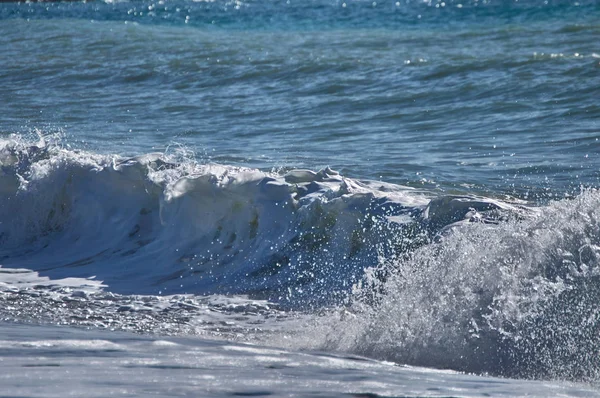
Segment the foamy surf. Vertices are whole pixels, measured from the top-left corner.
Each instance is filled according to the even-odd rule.
[[[53,397],[64,394],[64,382],[68,382],[71,394],[93,397],[135,394],[140,391],[149,391],[162,396],[196,396],[229,397],[241,396],[380,397],[396,396],[401,391],[403,397],[443,397],[452,396],[475,397],[484,395],[506,397],[542,397],[551,396],[570,397],[599,395],[593,388],[569,383],[557,383],[502,379],[464,374],[457,372],[397,365],[356,356],[314,352],[297,352],[253,345],[193,338],[158,337],[65,328],[0,324],[0,334],[5,338],[0,341],[0,379],[5,387],[4,392],[18,396],[35,392],[38,396]],[[98,383],[98,374],[102,374],[103,383]]]
[[[158,153],[130,158],[77,151],[54,144],[32,144],[14,139],[2,142],[2,200],[0,296],[5,305],[1,313],[4,320],[71,325],[146,333],[189,335],[247,341],[281,347],[356,354],[398,363],[522,378],[557,378],[593,382],[599,377],[596,350],[598,251],[597,221],[600,195],[591,189],[572,199],[539,206],[468,195],[445,195],[381,182],[353,180],[331,170],[292,170],[282,173],[176,159]]]
[[[470,223],[455,228],[438,242],[422,246],[404,258],[392,260],[386,265],[371,270],[354,290],[352,304],[325,328],[316,333],[328,349],[354,352],[363,355],[425,366],[439,366],[471,372],[485,372],[513,377],[560,378],[595,381],[599,376],[597,337],[600,312],[596,306],[599,298],[600,250],[598,230],[600,195],[597,191],[586,191],[573,200],[559,201],[540,208],[528,218],[508,220],[497,224]]]

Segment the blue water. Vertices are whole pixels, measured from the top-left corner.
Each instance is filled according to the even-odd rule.
[[[600,250],[600,44],[600,7],[596,1],[331,1],[233,1],[0,2],[0,319],[172,334],[196,334],[209,323],[229,330],[219,337],[254,341],[268,331],[283,346],[355,354],[402,363],[501,376],[599,382],[598,350]],[[309,317],[310,323],[254,327],[256,313],[269,319]],[[230,312],[248,317],[222,321],[205,320],[206,313]],[[221,294],[244,303],[223,305]],[[261,300],[260,312],[245,300]]]
[[[192,2],[6,3],[0,8],[1,24],[0,96],[4,101],[0,130],[4,134],[32,131],[63,132],[71,145],[103,153],[141,154],[179,144],[193,150],[200,160],[262,168],[301,167],[316,169],[329,166],[347,176],[451,190],[463,188],[520,196],[560,195],[598,184],[598,99],[599,88],[598,7],[595,1],[445,2],[344,2],[319,0],[307,2]]]

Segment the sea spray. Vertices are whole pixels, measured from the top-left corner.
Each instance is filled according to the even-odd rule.
[[[363,281],[355,286],[352,303],[332,319],[321,318],[322,324],[309,339],[318,340],[321,348],[338,350],[408,364],[457,369],[470,372],[529,378],[555,378],[595,381],[600,373],[600,345],[598,341],[600,310],[598,304],[600,296],[600,192],[588,189],[573,200],[558,201],[538,209],[525,219],[515,218],[496,224],[472,223],[462,224],[447,232],[438,242],[423,246],[401,261],[388,261],[377,269],[366,273]]]

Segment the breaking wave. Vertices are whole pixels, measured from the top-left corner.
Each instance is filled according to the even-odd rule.
[[[149,154],[133,158],[76,151],[42,142],[32,145],[15,139],[2,142],[0,151],[2,198],[0,213],[0,257],[4,266],[29,268],[54,278],[94,276],[105,283],[111,291],[124,294],[247,294],[291,303],[330,302],[341,299],[362,276],[364,269],[426,242],[433,231],[474,214],[475,208],[483,211],[512,208],[508,204],[475,198],[446,197],[430,202],[432,195],[409,188],[377,182],[361,182],[346,178],[329,169],[318,171],[292,170],[284,174],[170,158],[161,154]]]
[[[203,164],[181,157],[151,154],[130,158],[74,150],[42,141],[33,144],[14,138],[0,142],[0,264],[5,268],[32,270],[49,279],[84,278],[127,303],[127,295],[242,295],[275,303],[279,311],[298,310],[313,317],[304,327],[281,331],[285,345],[341,351],[404,363],[515,377],[597,381],[600,374],[598,335],[600,331],[600,193],[589,189],[576,197],[537,207],[474,196],[451,196],[375,181],[350,180],[330,169],[272,172],[215,164]],[[130,312],[131,304],[119,306]],[[271,344],[278,340],[269,334]]]
[[[352,304],[340,311],[334,320],[326,321],[311,338],[319,341],[320,346],[404,363],[515,377],[598,381],[600,374],[599,354],[600,310],[600,192],[589,190],[570,200],[562,200],[537,209],[524,218],[514,218],[496,225],[479,223],[462,224],[436,242],[419,248],[402,260],[392,260],[368,272],[362,282],[355,286]]]

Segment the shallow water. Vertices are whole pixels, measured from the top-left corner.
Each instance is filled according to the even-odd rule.
[[[467,396],[557,396],[570,397],[599,395],[592,388],[568,383],[547,383],[498,379],[461,374],[456,372],[396,365],[357,357],[314,352],[294,352],[251,345],[211,340],[175,338],[160,338],[120,333],[92,332],[75,329],[1,324],[0,331],[5,340],[0,341],[0,353],[4,394],[15,396],[55,397],[64,395],[64,383],[68,383],[69,394],[102,397],[110,395],[141,396],[147,394],[166,396],[201,396],[222,397],[245,396],[297,396],[316,397],[339,396],[355,397],[372,396],[377,397],[396,396],[400,390],[403,396]]]

